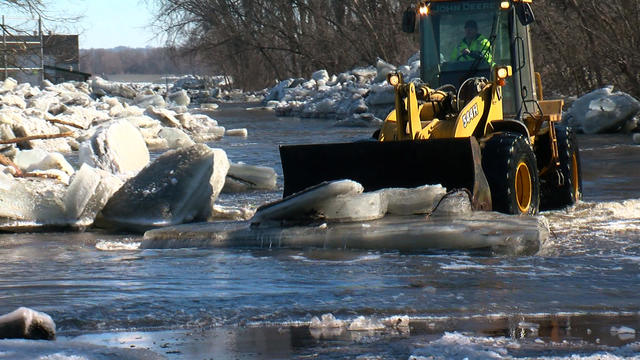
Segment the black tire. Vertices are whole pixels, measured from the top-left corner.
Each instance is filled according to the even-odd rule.
[[[547,210],[560,209],[575,204],[577,201],[582,199],[582,175],[579,149],[576,136],[572,129],[568,127],[556,125],[556,130],[560,167],[557,169],[553,169],[541,177],[541,210]]]
[[[540,184],[536,162],[536,157],[528,141],[522,135],[513,133],[499,133],[491,136],[484,144],[482,152],[482,166],[490,188],[493,210],[508,214],[535,214],[539,211],[540,197]]]

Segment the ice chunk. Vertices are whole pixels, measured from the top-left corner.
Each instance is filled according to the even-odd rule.
[[[46,227],[56,227],[73,225],[68,219],[65,213],[64,198],[67,186],[58,180],[43,178],[16,178],[4,184],[0,191],[0,228],[7,231],[24,230]]]
[[[136,97],[137,93],[131,86],[123,83],[109,82],[97,76],[94,80],[90,81],[90,83],[94,93],[98,93],[100,89],[105,93],[111,95],[120,96],[124,98],[130,99],[134,99]]]
[[[620,327],[612,326],[610,330],[610,334],[613,336],[617,336],[620,340],[626,341],[634,339],[636,336],[636,330],[632,328],[624,326],[618,326]]]
[[[254,215],[255,211],[247,208],[216,205],[214,205],[211,214],[207,220],[209,221],[228,220],[240,221],[241,220],[248,220]]]
[[[379,219],[383,217],[387,211],[387,204],[381,193],[376,192],[368,193],[341,195],[323,200],[315,205],[309,214],[301,214],[302,216],[310,218],[320,218],[329,221],[344,222],[363,221]]]
[[[161,122],[166,126],[171,127],[180,127],[180,123],[176,116],[177,114],[173,111],[166,109],[161,108],[157,108],[153,106],[150,106],[146,108],[145,114]]]
[[[410,324],[410,320],[409,316],[404,315],[406,316],[393,316],[386,318],[382,320],[384,325],[391,328],[400,329],[408,329]]]
[[[75,171],[61,153],[49,153],[46,151],[39,149],[35,149],[33,150],[27,150],[19,151],[16,155],[14,161],[20,169],[27,172],[44,171],[53,169],[62,171],[69,176],[73,175]]]
[[[571,126],[581,129],[587,134],[591,134],[616,131],[624,126],[626,122],[634,117],[640,110],[640,101],[625,93],[621,92],[613,92],[613,87],[606,87],[601,89],[595,90],[581,97],[574,102],[566,113],[565,118],[567,123]]]
[[[274,190],[276,187],[276,173],[274,169],[268,167],[248,165],[244,164],[232,163],[227,174],[223,191],[227,193],[241,192],[253,190]]]
[[[345,327],[348,325],[344,321],[336,319],[334,315],[330,313],[321,315],[321,319],[315,316],[311,319],[309,326],[311,328],[338,328]]]
[[[8,78],[2,82],[2,86],[0,86],[0,92],[5,93],[3,92],[8,92],[12,91],[17,87],[18,83],[15,79],[11,78]]]
[[[325,182],[302,191],[287,197],[279,201],[259,207],[255,215],[251,220],[254,224],[270,220],[300,219],[305,217],[309,214],[316,214],[316,208],[318,204],[324,201],[328,198],[332,198],[339,195],[356,194],[362,193],[363,189],[362,185],[356,182],[349,180],[340,180],[342,181]]]
[[[313,247],[347,249],[392,249],[400,251],[427,251],[437,249],[487,249],[502,254],[519,255],[536,253],[549,236],[548,223],[541,217],[520,216],[516,217],[492,212],[474,212],[469,214],[459,214],[447,216],[414,216],[388,217],[368,222],[324,223],[320,226],[316,223],[294,226],[290,224],[283,226],[279,223],[261,223],[259,227],[247,222],[228,223],[190,224],[146,232],[142,248],[193,247],[211,248],[224,247],[249,247],[270,248],[274,247],[299,248]]]
[[[186,147],[194,145],[195,143],[185,132],[181,130],[176,128],[171,128],[165,127],[159,131],[158,136],[166,140],[168,147],[173,149],[182,147]]]
[[[414,189],[396,188],[392,188],[379,190],[387,202],[387,213],[397,215],[425,214],[434,209],[437,204],[446,193],[446,189],[439,185],[425,185]]]
[[[20,109],[25,109],[27,106],[25,100],[21,97],[17,95],[8,93],[10,94],[0,95],[0,103],[1,103],[5,106],[9,106],[16,107]]]
[[[433,211],[433,215],[442,215],[446,216],[451,215],[455,215],[470,214],[472,210],[470,195],[467,191],[461,190],[449,193],[448,193],[437,203],[436,207]]]
[[[328,74],[327,70],[318,70],[312,74],[311,78],[316,81],[324,81],[325,83],[330,80],[329,74]]]
[[[125,120],[115,120],[100,126],[90,140],[86,141],[81,144],[79,156],[81,163],[86,163],[90,165],[110,172],[114,174],[126,177],[130,177],[136,174],[149,163],[150,157],[145,141],[140,132],[129,122]]]
[[[386,80],[388,74],[396,70],[395,66],[382,60],[383,59],[378,58],[376,64],[376,76],[374,80],[372,80],[376,83],[381,82]]]
[[[201,109],[208,110],[217,110],[219,107],[219,105],[215,103],[204,103],[200,105]]]
[[[78,219],[84,210],[91,197],[100,183],[101,177],[93,168],[84,163],[74,177],[73,180],[68,189],[64,199],[66,215],[71,219]]]
[[[248,130],[245,128],[242,128],[238,129],[232,129],[226,130],[225,135],[230,136],[248,137]]]
[[[54,340],[56,336],[56,325],[50,316],[42,312],[39,312],[25,307],[21,307],[11,313],[0,316],[0,339],[23,339],[46,340]]]
[[[134,103],[137,107],[144,108],[151,107],[149,106],[160,108],[166,107],[167,104],[162,96],[155,94],[146,95],[142,94],[138,94],[134,99]]]
[[[187,106],[190,104],[191,100],[189,96],[185,90],[181,90],[176,92],[168,94],[168,100],[179,106]]]
[[[206,219],[211,215],[213,204],[223,186],[229,164],[225,151],[218,149],[212,149],[202,144],[167,152],[159,157],[136,176],[128,180],[109,200],[96,221],[96,225],[105,228],[138,231],[158,227],[178,224],[196,219]]]
[[[348,330],[353,331],[366,331],[381,330],[385,329],[385,325],[377,319],[371,318],[367,318],[363,316],[359,316],[359,317],[351,321],[348,327]]]
[[[640,146],[640,133],[636,133],[638,134],[633,134],[633,135],[632,139],[635,144],[639,144]]]

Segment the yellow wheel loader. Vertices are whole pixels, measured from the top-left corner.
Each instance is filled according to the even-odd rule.
[[[464,188],[470,192],[474,209],[499,211],[510,214],[535,214],[540,209],[560,208],[574,203],[582,197],[580,158],[575,136],[571,130],[559,125],[562,113],[563,100],[543,100],[540,76],[533,69],[529,25],[535,20],[529,0],[499,1],[495,0],[435,0],[420,2],[403,13],[403,31],[413,32],[417,25],[420,35],[420,79],[404,82],[404,74],[395,72],[388,75],[387,81],[395,90],[395,107],[371,141],[344,143],[280,146],[284,178],[284,197],[324,181],[350,178],[361,183],[367,191],[391,187],[415,187],[427,184],[441,184],[449,190]]]

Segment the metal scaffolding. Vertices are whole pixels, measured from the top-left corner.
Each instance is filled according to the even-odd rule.
[[[9,18],[13,20],[21,20],[22,24],[18,26],[11,26],[6,23],[7,18],[3,14],[2,19],[2,65],[0,71],[4,76],[5,81],[9,77],[18,77],[22,74],[33,77],[37,73],[40,84],[44,79],[44,44],[41,18],[34,19],[20,18]],[[37,21],[37,29],[32,32],[24,29],[24,22]]]

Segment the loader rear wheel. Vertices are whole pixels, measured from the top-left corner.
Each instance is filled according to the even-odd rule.
[[[575,133],[570,128],[556,125],[556,132],[560,167],[548,172],[541,179],[541,209],[546,210],[558,209],[575,204],[577,201],[582,199],[582,179],[580,157],[578,145]]]
[[[482,154],[482,164],[491,192],[493,210],[509,214],[536,214],[539,208],[540,190],[540,185],[535,155],[531,147],[522,135],[511,133],[502,133],[494,135],[485,142]]]

